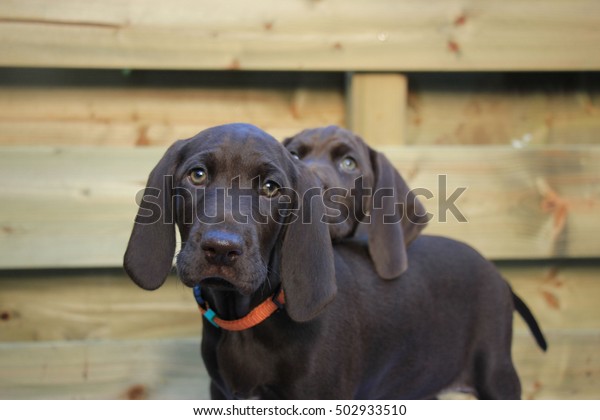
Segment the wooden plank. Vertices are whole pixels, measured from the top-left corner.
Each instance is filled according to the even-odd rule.
[[[189,289],[183,286],[175,276],[171,277],[163,287],[154,292],[147,292],[135,286],[121,270],[35,270],[21,272],[1,272],[0,277],[0,342],[47,341],[67,340],[172,338],[192,336],[199,333],[201,324],[195,302]],[[500,263],[500,270],[516,292],[526,301],[545,331],[565,330],[572,331],[600,330],[600,322],[598,302],[600,297],[600,264],[583,262],[571,263],[513,263]],[[519,316],[515,316],[515,327],[518,332],[529,331]]]
[[[573,333],[565,331],[553,332],[547,336],[550,343],[549,349],[545,354],[535,346],[526,332],[518,332],[514,334],[512,351],[514,364],[521,381],[522,391],[521,398],[529,400],[596,400],[600,392],[598,381],[600,373],[600,363],[597,354],[597,349],[600,344],[600,330]],[[464,395],[451,393],[448,399],[465,399]]]
[[[515,335],[513,342],[513,359],[522,383],[522,399],[597,399],[600,394],[600,387],[598,381],[600,374],[600,359],[597,354],[600,346],[600,330],[586,332],[577,333],[563,332],[559,333],[553,332],[547,335],[550,347],[547,353],[543,353],[533,345],[530,337],[525,337],[519,333]]]
[[[98,147],[66,149],[54,148],[32,148],[4,149],[0,155],[0,171],[3,177],[1,189],[6,201],[2,208],[0,249],[8,251],[0,265],[5,268],[120,266],[125,248],[137,209],[135,194],[144,188],[148,174],[160,157],[163,149],[145,148],[137,150]],[[36,180],[34,173],[43,174],[43,179]]]
[[[507,147],[437,147],[380,147],[404,176],[412,188],[423,188],[433,193],[431,198],[420,197],[433,218],[424,232],[452,237],[467,242],[491,259],[523,259],[557,257],[594,257],[600,255],[600,241],[595,233],[600,195],[600,150],[597,146],[581,147],[558,146],[522,149]],[[448,211],[450,201],[456,205],[456,211]]]
[[[208,399],[208,378],[199,354],[199,337],[165,340],[129,340],[28,343],[0,343],[0,399],[107,399],[130,398],[167,399]],[[598,377],[600,373],[600,361],[597,350],[600,343],[600,332],[594,331],[585,333],[554,332],[549,337],[551,348],[545,355],[531,343],[531,339],[521,334],[516,334],[513,346],[514,360],[523,385],[523,399],[596,399],[598,395]]]
[[[166,145],[175,139],[188,137],[209,126],[234,121],[252,121],[278,138],[283,138],[308,127],[332,124],[346,125],[345,108],[341,89],[334,80],[318,83],[289,78],[284,85],[271,88],[260,83],[248,83],[249,87],[218,88],[191,86],[177,88],[164,86],[137,88],[53,86],[47,87],[0,87],[0,145]],[[529,83],[529,78],[520,83],[488,75],[465,78],[459,75],[446,75],[441,79],[419,75],[411,76],[412,87],[407,111],[401,99],[403,86],[400,74],[354,74],[355,86],[365,85],[349,91],[348,124],[372,144],[391,145],[404,143],[400,138],[412,145],[449,144],[494,144],[521,147],[544,144],[598,144],[600,140],[600,110],[595,104],[599,101],[597,84],[583,82],[572,88],[570,79],[537,76],[541,81]],[[364,84],[367,75],[371,80],[385,78],[388,88]],[[52,74],[38,73],[39,78],[52,78]],[[402,115],[406,115],[406,130],[402,128]],[[77,70],[64,77],[75,78]],[[367,125],[365,133],[360,127]]]
[[[592,261],[544,262],[505,262],[497,263],[501,272],[513,289],[529,306],[544,331],[562,330],[571,332],[580,331],[600,330],[600,307],[598,303],[600,299],[600,265],[598,260]],[[527,332],[528,328],[519,316],[515,316],[515,329],[520,332]]]
[[[0,88],[0,145],[47,145],[51,146],[90,145],[132,146],[167,145],[180,138],[188,138],[205,128],[235,121],[251,121],[278,138],[290,136],[307,127],[333,124],[344,125],[344,101],[341,87],[307,84],[299,80],[295,86],[266,88],[251,86],[247,88],[189,87],[114,88],[110,87],[46,87]]]
[[[600,255],[600,240],[596,234],[598,223],[597,215],[600,197],[600,147],[556,147],[522,150],[503,147],[392,147],[382,148],[405,176],[411,186],[430,189],[434,198],[422,200],[434,217],[425,232],[449,236],[468,242],[489,258],[516,259],[567,257],[596,257]],[[140,148],[136,149],[101,147],[79,148],[25,148],[3,147],[0,152],[0,186],[4,199],[0,212],[0,268],[82,267],[120,267],[137,208],[134,196],[144,187],[148,174],[164,152],[164,148]],[[455,202],[460,214],[453,215],[442,206],[444,199],[450,200],[456,188],[468,188]],[[446,175],[446,193],[440,188],[440,175]],[[468,222],[458,222],[461,213]]]
[[[333,124],[350,126],[372,144],[391,145],[409,144],[414,145],[474,145],[491,144],[521,147],[544,144],[600,144],[600,83],[593,78],[588,82],[573,82],[573,77],[535,74],[530,79],[520,75],[484,75],[445,74],[441,76],[411,75],[411,90],[408,96],[408,109],[401,98],[404,93],[402,76],[395,74],[353,74],[354,88],[349,90],[350,105],[345,107],[341,85],[336,78],[306,81],[302,76],[289,76],[275,86],[268,86],[273,73],[256,75],[250,80],[225,77],[198,82],[188,74],[181,87],[168,86],[168,81],[177,76],[168,72],[160,79],[134,88],[114,77],[103,87],[80,87],[106,75],[105,72],[70,71],[60,77],[69,80],[70,84],[59,84],[53,71],[39,71],[33,75],[19,77],[20,70],[5,71],[0,76],[11,80],[11,85],[25,85],[21,87],[0,86],[0,145],[125,145],[166,145],[176,139],[188,137],[206,127],[233,121],[251,121],[279,138],[287,137],[305,128]],[[373,80],[386,80],[386,87],[373,86]],[[140,72],[140,79],[150,77],[147,72]],[[365,76],[371,79],[370,85],[365,85]],[[140,83],[135,75],[131,84]],[[43,81],[45,86],[35,86]],[[366,132],[361,129],[367,123]],[[368,119],[361,123],[358,118]]]
[[[414,145],[437,144],[441,145],[460,144],[487,145],[492,144],[522,147],[545,144],[600,144],[600,109],[597,105],[600,99],[598,82],[573,81],[573,77],[561,77],[556,75],[516,76],[495,76],[486,74],[474,76],[447,75],[440,77],[417,75],[411,77],[411,89],[408,101],[407,116],[407,143]]]
[[[189,337],[201,331],[201,318],[191,291],[173,276],[156,292],[147,292],[138,287],[120,270],[102,270],[88,271],[75,270],[65,271],[3,272],[0,276],[0,342],[114,339],[131,339]]]
[[[540,4],[539,0],[484,0],[468,3],[438,0],[428,2],[384,0],[366,3],[360,0],[289,1],[284,4],[275,0],[252,3],[236,0],[216,5],[208,0],[179,0],[167,3],[113,0],[87,2],[85,7],[74,0],[55,1],[50,9],[40,0],[0,3],[0,38],[2,42],[1,66],[59,67],[284,70],[363,70],[370,71],[448,70],[600,70],[600,4],[594,0],[549,0]]]
[[[200,334],[196,337],[165,340],[111,340],[65,341],[34,343],[0,343],[0,398],[7,399],[208,399],[208,378],[200,354]]]
[[[401,74],[387,73],[355,73],[349,76],[349,91],[348,120],[350,129],[374,145],[400,145],[405,143],[406,131],[405,121],[407,98],[407,78]]]

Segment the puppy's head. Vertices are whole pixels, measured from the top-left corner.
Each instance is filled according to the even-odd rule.
[[[124,259],[124,266],[131,278],[141,287],[152,290],[161,286],[171,268],[175,247],[175,224],[179,229],[183,246],[177,258],[177,269],[183,283],[191,287],[196,285],[216,291],[232,292],[248,297],[281,283],[286,293],[286,310],[294,320],[303,321],[313,318],[335,295],[333,254],[326,225],[319,220],[325,209],[320,200],[302,200],[318,182],[303,166],[296,163],[282,145],[262,130],[248,124],[230,124],[205,130],[189,140],[181,140],[170,147],[150,175]]]
[[[385,156],[369,147],[364,140],[350,131],[336,126],[304,130],[291,138],[285,139],[283,143],[293,156],[307,165],[319,179],[325,191],[324,196],[330,224],[330,234],[333,240],[353,236],[359,226],[365,226],[368,233],[369,250],[377,272],[381,277],[389,279],[399,276],[408,266],[406,247],[417,237],[428,221],[425,209],[402,177]]]
[[[306,164],[319,180],[323,189],[327,213],[329,217],[329,231],[332,239],[342,239],[353,235],[359,223],[364,217],[368,209],[368,201],[363,188],[357,188],[357,180],[368,189],[375,184],[375,175],[370,159],[370,151],[368,147],[360,138],[349,131],[336,126],[329,126],[323,128],[307,129],[290,138],[284,140],[283,143],[290,152],[292,156]]]

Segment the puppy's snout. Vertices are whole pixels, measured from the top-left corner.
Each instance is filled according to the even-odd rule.
[[[326,189],[330,188],[328,180],[335,180],[336,175],[334,171],[328,165],[324,164],[314,161],[310,161],[306,163],[309,165],[309,169],[316,177],[319,183],[321,188]]]
[[[224,265],[229,265],[234,263],[238,257],[243,254],[243,240],[241,236],[235,233],[223,231],[209,231],[203,235],[200,245],[207,261],[213,264]]]

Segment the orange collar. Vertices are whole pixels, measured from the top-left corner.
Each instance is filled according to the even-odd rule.
[[[201,313],[211,324],[218,328],[222,328],[229,331],[240,331],[251,328],[261,323],[277,311],[282,308],[285,303],[284,293],[282,288],[264,301],[242,318],[235,320],[224,320],[218,317],[214,311],[210,309],[207,302],[202,298],[200,288],[197,284],[194,288],[194,295]]]

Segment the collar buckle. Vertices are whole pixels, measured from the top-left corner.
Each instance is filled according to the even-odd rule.
[[[281,285],[279,285],[273,295],[271,299],[277,308],[276,311],[280,311],[284,308],[284,304],[283,302],[279,300],[282,294]]]

